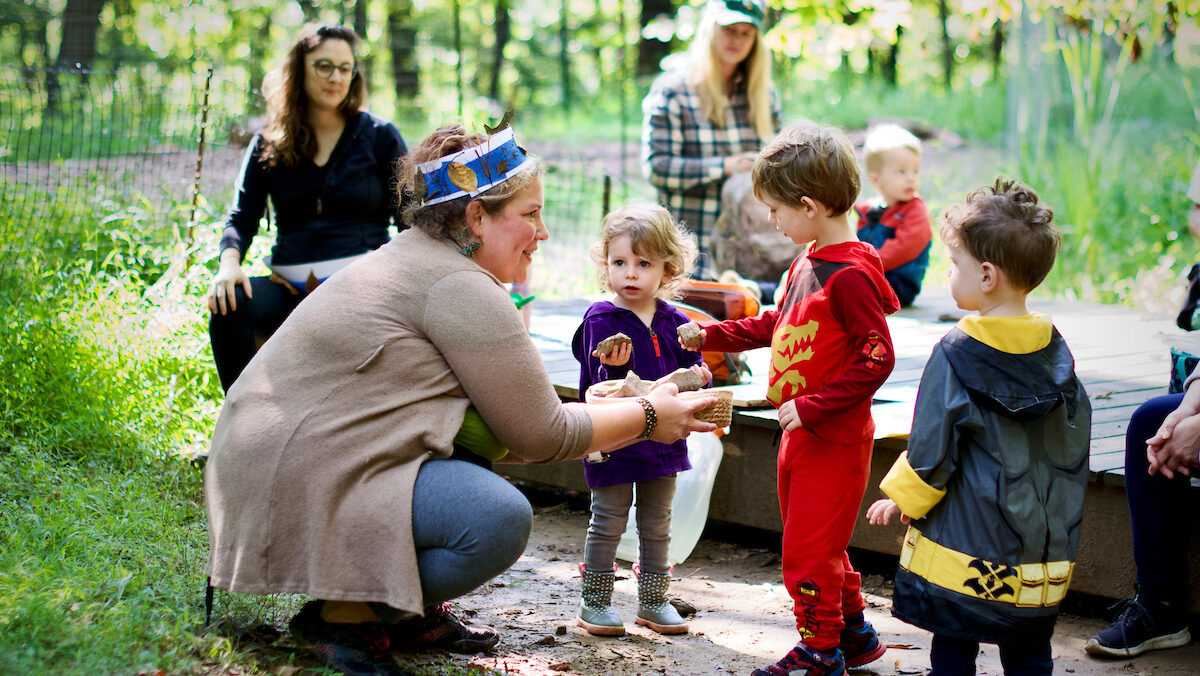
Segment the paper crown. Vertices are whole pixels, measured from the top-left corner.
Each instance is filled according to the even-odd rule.
[[[483,144],[465,149],[445,157],[418,165],[416,190],[424,205],[433,205],[467,195],[474,197],[533,165],[526,153],[515,141],[512,128],[508,127],[491,135]]]

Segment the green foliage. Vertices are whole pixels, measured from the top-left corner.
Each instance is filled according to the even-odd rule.
[[[1152,54],[1135,64],[1131,60],[1133,33],[1117,41],[1097,18],[1086,31],[1069,22],[1050,23],[1048,29],[1057,42],[1045,67],[1047,76],[1025,93],[1043,124],[1041,132],[1024,134],[1018,146],[1017,176],[1035,187],[1053,208],[1066,239],[1055,270],[1045,288],[1063,297],[1109,302],[1154,304],[1182,285],[1181,276],[1195,256],[1196,243],[1184,236],[1189,202],[1185,195],[1197,153],[1195,85],[1197,74],[1180,69]]]

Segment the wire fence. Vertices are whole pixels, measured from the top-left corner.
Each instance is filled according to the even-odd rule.
[[[42,248],[65,245],[105,228],[137,230],[123,233],[150,243],[169,243],[174,237],[189,243],[196,232],[200,242],[214,240],[230,200],[245,146],[263,119],[263,96],[235,79],[200,68],[181,73],[162,73],[148,66],[114,72],[29,72],[22,69],[0,68],[0,263],[5,269],[44,257]],[[631,199],[653,200],[653,191],[639,176],[635,159],[617,142],[567,149],[526,138],[525,145],[545,159],[546,221],[553,238],[545,246],[535,289],[542,295],[567,295],[595,289],[586,250],[599,231],[600,221],[607,208]],[[217,253],[200,251],[200,262]],[[419,140],[406,136],[411,146]]]

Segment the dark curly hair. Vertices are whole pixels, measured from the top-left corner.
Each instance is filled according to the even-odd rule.
[[[268,121],[263,136],[265,142],[262,152],[263,162],[269,166],[295,167],[301,157],[311,158],[316,155],[317,145],[316,137],[308,121],[308,97],[304,90],[305,56],[329,39],[346,41],[357,58],[356,48],[359,38],[353,30],[336,24],[309,24],[304,26],[289,51],[286,60],[268,75],[264,83],[268,107]],[[361,111],[366,106],[367,92],[365,77],[356,66],[346,98],[340,104],[340,110],[346,118]]]
[[[541,162],[535,157],[529,156],[526,161],[533,162],[533,166],[514,175],[475,197],[466,195],[433,205],[422,204],[424,196],[416,188],[417,166],[452,154],[464,149],[485,144],[489,140],[487,135],[468,132],[460,123],[436,129],[401,160],[400,171],[399,195],[402,204],[406,204],[402,216],[407,225],[418,228],[435,237],[451,241],[460,246],[470,243],[472,235],[466,221],[466,208],[473,201],[479,201],[489,215],[499,214],[521,191],[541,176]]]
[[[964,202],[949,207],[943,216],[939,234],[946,246],[964,249],[980,262],[991,262],[1003,271],[1013,287],[1028,292],[1039,286],[1051,270],[1062,241],[1062,235],[1053,223],[1053,213],[1030,187],[1019,182],[1001,177],[996,179],[993,185],[979,188],[971,192]]]

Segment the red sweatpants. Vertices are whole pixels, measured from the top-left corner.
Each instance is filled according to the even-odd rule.
[[[851,566],[846,550],[858,516],[868,481],[873,438],[856,445],[838,444],[819,438],[803,427],[783,434],[778,460],[778,490],[783,524],[782,567],[784,583],[794,602],[794,609],[801,638],[809,646],[826,652],[838,646],[845,615],[863,612],[865,605],[861,593],[861,577]]]

